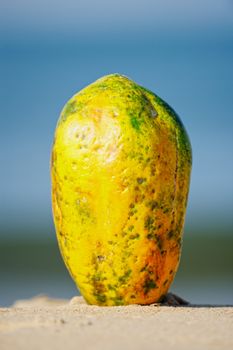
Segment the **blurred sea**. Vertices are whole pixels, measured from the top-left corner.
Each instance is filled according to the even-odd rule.
[[[74,93],[103,75],[116,72],[127,75],[140,84],[152,90],[165,100],[177,111],[185,125],[192,143],[194,160],[190,194],[187,215],[184,246],[180,269],[175,280],[172,290],[181,296],[195,303],[233,304],[233,164],[232,160],[233,138],[233,85],[233,43],[229,35],[219,35],[215,33],[211,36],[168,36],[157,34],[149,36],[121,37],[106,37],[64,38],[54,37],[35,38],[29,36],[24,40],[10,39],[0,41],[0,70],[1,82],[0,91],[1,109],[0,113],[1,123],[0,135],[1,159],[0,187],[1,193],[0,209],[1,213],[0,231],[0,305],[8,305],[16,299],[29,297],[39,293],[47,293],[52,296],[61,297],[70,297],[76,294],[76,290],[63,265],[56,245],[51,213],[49,163],[53,134],[60,111],[65,103]]]

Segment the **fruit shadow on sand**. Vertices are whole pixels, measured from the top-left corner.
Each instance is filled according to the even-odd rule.
[[[185,300],[177,295],[172,293],[168,293],[160,303],[151,304],[151,305],[160,306],[182,307],[197,308],[220,308],[233,307],[233,305],[232,305],[226,304],[228,305],[217,304],[211,305],[213,304],[192,304],[192,303]]]

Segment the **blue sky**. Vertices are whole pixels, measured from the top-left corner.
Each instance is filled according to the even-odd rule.
[[[100,0],[96,1],[90,0],[81,1],[71,0],[66,1],[50,0],[33,1],[31,0],[7,0],[1,1],[0,26],[3,34],[19,35],[21,34],[28,35],[34,33],[42,35],[44,33],[48,34],[75,35],[82,36],[88,33],[94,36],[99,32],[123,32],[127,29],[129,31],[149,31],[156,28],[162,31],[168,31],[171,35],[174,30],[184,31],[183,34],[188,33],[193,30],[205,31],[209,29],[222,30],[220,29],[228,30],[232,29],[233,23],[233,5],[231,0],[193,0],[189,1],[185,0],[146,0],[142,1],[126,0],[111,1],[107,0]]]

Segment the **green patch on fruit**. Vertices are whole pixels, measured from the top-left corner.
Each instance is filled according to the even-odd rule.
[[[122,284],[126,283],[126,282],[130,276],[132,272],[132,270],[130,269],[126,271],[125,274],[119,277],[118,281]]]
[[[148,294],[150,290],[157,288],[158,288],[154,280],[149,278],[147,278],[144,283],[143,286],[144,294]]]
[[[140,123],[138,119],[135,115],[131,115],[130,117],[130,121],[133,128],[138,131],[140,130]]]
[[[146,230],[151,231],[153,228],[154,219],[150,216],[147,216],[145,220],[144,225],[145,229],[148,229]]]
[[[68,101],[63,110],[61,114],[61,118],[60,118],[59,122],[63,122],[71,115],[81,110],[84,105],[83,103],[76,100],[72,100]]]
[[[110,299],[114,302],[115,306],[119,306],[124,305],[124,300],[122,296],[117,296]]]
[[[94,293],[94,295],[98,303],[102,304],[106,302],[107,298],[106,299],[106,295],[102,294]]]
[[[107,284],[109,285],[107,286],[109,290],[111,290],[116,291],[117,289],[117,287],[111,284]]]

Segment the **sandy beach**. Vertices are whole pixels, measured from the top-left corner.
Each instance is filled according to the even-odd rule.
[[[196,305],[179,307],[159,305],[142,306],[137,305],[110,307],[101,307],[87,305],[82,297],[75,297],[70,300],[63,300],[51,299],[44,296],[39,296],[32,299],[16,302],[11,308],[0,308],[0,350],[52,349],[60,350],[69,349],[102,349],[128,349],[229,349],[233,349],[233,306],[206,306]]]

